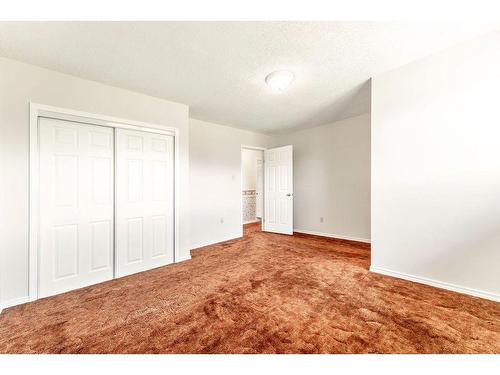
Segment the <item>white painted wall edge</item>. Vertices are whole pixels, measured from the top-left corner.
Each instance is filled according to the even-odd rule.
[[[227,241],[239,239],[244,238],[242,237],[244,236],[240,235],[235,237],[231,236],[226,238],[220,241],[214,242],[206,241],[208,242],[200,243],[196,244],[191,246],[191,250],[195,250],[200,248],[208,246],[213,245],[219,244]]]
[[[336,234],[319,232],[313,231],[294,228],[294,232],[313,235],[331,238],[343,240],[347,240],[366,243],[371,243],[370,239],[356,237],[340,235]]]
[[[431,286],[438,288],[473,296],[497,302],[500,302],[500,295],[493,293],[485,292],[470,288],[460,286],[456,285],[423,277],[411,275],[374,266],[370,266],[370,271],[376,273],[401,279]]]

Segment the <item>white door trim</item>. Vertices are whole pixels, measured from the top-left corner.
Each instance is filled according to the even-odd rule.
[[[179,182],[179,144],[178,129],[174,127],[168,127],[137,121],[123,119],[104,115],[72,110],[30,102],[30,137],[29,160],[29,301],[38,300],[38,269],[39,261],[38,257],[39,241],[39,124],[39,117],[44,117],[83,123],[87,124],[135,130],[172,135],[174,139],[174,251],[174,263],[182,260],[179,254]]]

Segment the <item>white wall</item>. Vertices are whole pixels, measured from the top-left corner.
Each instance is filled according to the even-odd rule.
[[[500,122],[499,99],[500,77],[500,33],[496,32],[449,49],[372,79],[372,266],[375,270],[500,300]]]
[[[256,190],[257,164],[257,160],[263,160],[263,151],[259,150],[247,149],[243,149],[241,157],[242,161],[242,190]]]
[[[190,181],[191,213],[191,247],[194,248],[242,236],[242,214],[241,207],[242,203],[241,158],[241,146],[245,145],[261,147],[267,147],[270,141],[269,136],[202,121],[190,119]]]
[[[1,158],[0,209],[0,300],[3,305],[21,301],[28,296],[28,189],[29,111],[29,101],[44,104],[162,125],[179,128],[181,181],[180,186],[180,255],[184,258],[188,258],[189,242],[189,138],[188,109],[186,105],[171,102],[124,90],[6,59],[0,57],[0,124],[1,128],[0,145]]]
[[[323,126],[307,129],[289,134],[276,136],[273,140],[274,146],[294,145],[294,227],[296,231],[320,234],[340,238],[345,238],[369,242],[370,238],[370,116],[366,114]],[[323,222],[319,221],[322,216]]]

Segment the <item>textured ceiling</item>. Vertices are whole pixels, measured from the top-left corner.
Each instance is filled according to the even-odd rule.
[[[368,112],[370,103],[369,78],[383,72],[496,28],[492,23],[394,22],[0,22],[0,55],[66,73],[190,105],[190,116],[199,119],[262,132],[273,133],[319,125]],[[266,74],[279,69],[287,69],[295,72],[296,80],[288,90],[280,94],[271,91],[264,83]]]

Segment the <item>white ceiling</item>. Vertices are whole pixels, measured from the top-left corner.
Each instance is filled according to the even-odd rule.
[[[190,105],[191,117],[236,127],[271,133],[320,125],[368,112],[370,103],[369,78],[459,42],[496,29],[497,25],[491,23],[395,22],[0,22],[0,55],[66,73]],[[279,69],[288,69],[295,73],[296,79],[286,92],[279,94],[272,91],[263,83],[266,74]]]

